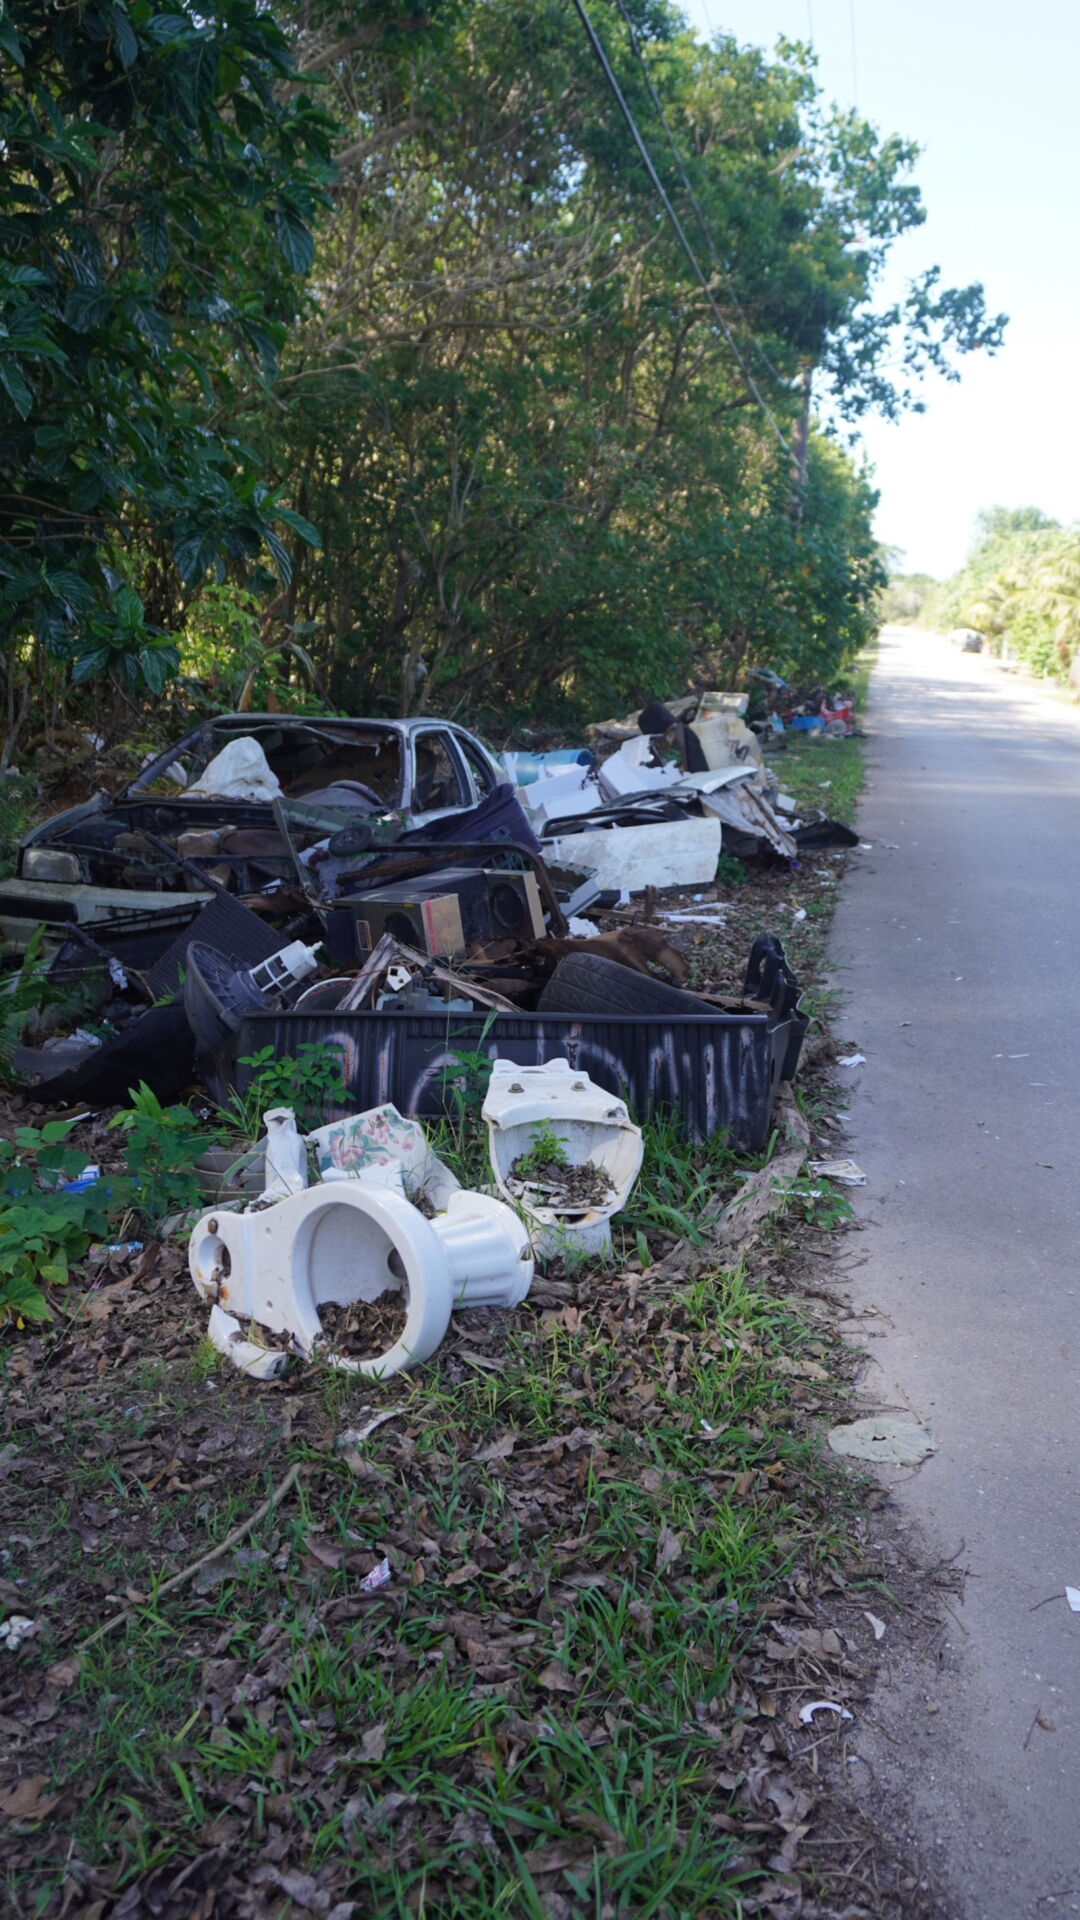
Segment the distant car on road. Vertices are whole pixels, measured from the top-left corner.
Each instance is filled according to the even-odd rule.
[[[984,644],[984,636],[977,630],[966,627],[956,627],[948,631],[947,637],[964,651],[977,653],[982,651]]]
[[[115,798],[102,793],[36,827],[21,844],[15,877],[0,883],[0,932],[18,949],[38,922],[100,926],[133,913],[173,911],[211,893],[203,874],[243,895],[289,879],[293,858],[274,820],[273,799],[358,818],[398,812],[414,829],[475,807],[508,777],[480,741],[456,724],[426,716],[395,720],[242,713],[214,717],[155,758]]]

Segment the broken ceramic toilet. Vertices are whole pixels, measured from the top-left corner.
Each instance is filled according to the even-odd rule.
[[[490,1160],[498,1192],[524,1213],[537,1255],[548,1258],[606,1254],[611,1248],[611,1218],[626,1205],[643,1162],[642,1130],[631,1121],[626,1104],[561,1058],[531,1068],[496,1059],[482,1113],[488,1127]]]
[[[516,1307],[528,1293],[534,1270],[528,1229],[511,1207],[493,1197],[460,1189],[433,1155],[420,1155],[411,1136],[423,1132],[391,1109],[378,1110],[381,1150],[352,1167],[330,1164],[320,1183],[264,1197],[247,1211],[210,1210],[196,1223],[189,1245],[189,1266],[196,1288],[211,1307],[208,1333],[214,1345],[254,1378],[275,1378],[294,1354],[379,1379],[424,1362],[439,1348],[455,1308]],[[321,1317],[327,1308],[340,1309],[333,1321],[348,1325],[348,1311],[376,1304],[399,1308],[405,1324],[381,1351],[360,1358],[341,1350]],[[391,1151],[387,1111],[404,1135],[404,1159],[422,1164],[445,1209],[429,1218],[407,1197],[403,1161]],[[290,1109],[266,1115],[274,1149],[266,1156],[295,1180],[300,1162],[289,1133]],[[310,1138],[319,1155],[334,1150],[319,1137],[336,1131],[329,1128]],[[371,1116],[338,1123],[347,1148],[349,1132]]]

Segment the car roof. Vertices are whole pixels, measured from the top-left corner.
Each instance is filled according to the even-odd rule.
[[[469,732],[459,724],[436,715],[416,715],[403,718],[383,717],[321,715],[281,712],[224,713],[210,718],[206,724],[212,727],[220,726],[241,727],[259,724],[278,727],[292,725],[319,728],[329,726],[336,728],[379,728],[409,734],[435,725],[458,732]]]

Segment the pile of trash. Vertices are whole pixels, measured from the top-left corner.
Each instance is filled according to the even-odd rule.
[[[639,713],[589,726],[586,751],[503,756],[508,773],[517,783],[518,797],[549,858],[559,866],[586,867],[603,886],[634,894],[663,876],[668,886],[693,886],[713,879],[721,847],[737,856],[795,859],[802,846],[854,845],[854,835],[832,823],[802,820],[767,762],[759,733],[747,724],[748,694],[716,692],[649,704]],[[816,728],[843,734],[851,729],[853,713],[846,705],[811,715]],[[784,721],[776,711],[760,730],[766,737],[784,731]]]
[[[199,1072],[220,1101],[249,1082],[254,1055],[295,1058],[312,1045],[335,1057],[357,1111],[393,1104],[404,1116],[436,1116],[452,1108],[466,1058],[487,1057],[530,1071],[562,1058],[644,1119],[668,1110],[697,1138],[726,1130],[737,1149],[763,1147],[779,1082],[794,1074],[804,1027],[798,984],[774,935],[762,935],[730,994],[692,992],[677,935],[688,923],[715,924],[723,909],[713,900],[656,910],[664,891],[713,884],[721,851],[789,865],[805,850],[854,845],[855,834],[820,815],[801,819],[763,750],[785,723],[779,714],[749,726],[746,694],[717,692],[676,699],[586,728],[587,745],[545,754],[506,754],[500,767],[461,730],[437,721],[399,723],[257,721],[249,738],[230,715],[200,751],[229,736],[179,799],[156,796],[176,754],[164,756],[123,796],[34,830],[8,907],[26,916],[40,893],[54,917],[39,965],[56,1000],[80,1009],[66,1024],[44,1021],[14,1063],[45,1101],[112,1104],[142,1079],[164,1100],[176,1098]],[[157,894],[65,878],[108,847],[116,873],[157,874]],[[251,809],[250,823],[222,828],[219,802]],[[191,809],[211,806],[214,824],[182,826]],[[452,755],[471,773],[448,786]],[[850,712],[830,709],[829,727],[850,725]],[[644,894],[644,918],[627,917]],[[181,869],[192,890],[174,890]]]

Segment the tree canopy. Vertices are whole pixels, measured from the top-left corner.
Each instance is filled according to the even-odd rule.
[[[129,557],[136,542],[162,541],[181,580],[192,582],[267,548],[284,574],[289,568],[281,528],[307,532],[264,484],[234,425],[237,396],[259,389],[271,377],[315,250],[310,226],[330,176],[330,119],[305,93],[282,90],[294,67],[285,33],[257,0],[228,0],[221,6],[94,0],[59,10],[41,0],[9,0],[0,19],[0,140],[6,161],[0,183],[0,642],[15,644],[29,635],[82,678],[115,662],[127,682],[158,693],[178,663],[173,638],[147,623]]]
[[[218,687],[250,683],[253,659],[309,663],[334,702],[354,711],[436,707],[500,725],[532,718],[555,723],[700,677],[725,680],[755,662],[827,679],[867,634],[881,570],[871,532],[874,489],[834,424],[918,403],[918,377],[1001,340],[978,287],[944,289],[936,270],[884,311],[875,293],[891,242],[923,219],[910,144],[821,106],[808,49],[783,44],[774,59],[721,35],[706,46],[667,0],[594,0],[589,11],[628,105],[704,272],[695,278],[570,0],[370,0],[346,16],[319,0],[151,11],[147,0],[93,0],[73,13],[15,0],[0,25],[2,138],[14,163],[0,192],[0,642],[37,645],[85,678],[115,666],[156,689],[219,636]],[[232,596],[229,619],[199,585],[216,578]]]

